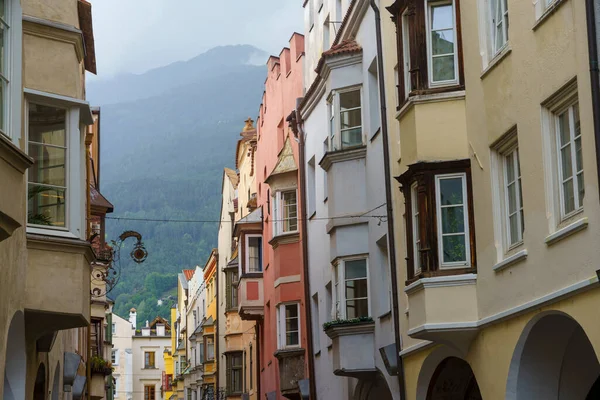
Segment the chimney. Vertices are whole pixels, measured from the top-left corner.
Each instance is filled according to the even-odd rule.
[[[129,318],[129,320],[132,325],[132,329],[136,329],[137,327],[137,317],[136,310],[135,308],[131,308]]]
[[[165,336],[165,325],[163,324],[157,324],[156,327],[156,335],[159,336]]]

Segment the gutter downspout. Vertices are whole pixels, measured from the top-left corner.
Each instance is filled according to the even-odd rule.
[[[386,102],[384,74],[383,55],[380,11],[376,4],[376,0],[370,0],[370,4],[375,16],[375,23],[377,50],[377,59],[381,116],[381,129],[383,150],[387,221],[387,227],[388,247],[390,266],[390,272],[392,284],[392,311],[393,315],[397,365],[398,370],[397,373],[400,395],[400,400],[405,400],[406,396],[403,361],[400,355],[402,347],[399,322],[398,286],[397,279],[395,243],[393,209],[393,200],[392,196],[389,145]]]
[[[586,11],[587,31],[590,71],[590,77],[592,100],[592,105],[594,128],[596,159],[599,179],[600,177],[600,77],[596,24],[596,19],[594,5],[594,0],[585,0]]]
[[[302,207],[301,221],[302,219],[301,232],[302,254],[303,264],[304,290],[307,332],[307,345],[309,376],[309,382],[310,400],[317,400],[315,369],[313,355],[312,331],[313,332],[309,273],[308,258],[307,212],[306,183],[305,152],[304,132],[302,128],[301,117],[300,113],[298,109],[300,104],[301,99],[297,99],[296,110],[288,118],[290,124],[296,127],[291,129],[298,140],[299,146],[299,177],[301,190],[300,192]]]

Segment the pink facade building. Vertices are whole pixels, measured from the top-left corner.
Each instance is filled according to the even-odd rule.
[[[289,48],[284,48],[278,57],[271,56],[267,62],[268,74],[257,124],[256,176],[257,188],[257,205],[262,213],[261,251],[256,255],[253,249],[248,249],[247,254],[258,257],[261,264],[262,284],[246,286],[248,293],[244,293],[244,285],[240,286],[240,307],[242,318],[245,314],[257,321],[259,335],[260,391],[268,399],[300,398],[299,382],[309,377],[308,331],[307,324],[301,237],[299,162],[298,144],[285,119],[296,109],[296,100],[303,96],[304,35],[293,33]],[[263,299],[262,316],[252,312],[244,313],[245,302],[251,311],[252,301],[258,297]],[[249,291],[250,287],[263,289],[259,297]],[[257,279],[254,273],[249,279]],[[240,281],[244,280],[243,271]]]

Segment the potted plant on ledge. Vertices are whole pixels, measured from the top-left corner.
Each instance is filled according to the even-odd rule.
[[[375,323],[371,317],[359,317],[350,319],[338,319],[323,324],[323,328],[328,337],[332,339],[333,361],[333,374],[340,376],[346,376],[360,378],[365,378],[372,374],[376,373],[375,362],[375,344],[374,337]]]

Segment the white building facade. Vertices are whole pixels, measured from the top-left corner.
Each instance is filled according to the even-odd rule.
[[[132,322],[112,313],[112,350],[111,361],[114,368],[113,375],[115,382],[115,391],[114,400],[133,400],[133,373],[132,369],[133,365],[132,353],[133,343],[132,338],[135,332]],[[132,309],[130,314],[135,318],[135,309]]]
[[[393,315],[391,311],[391,284],[388,259],[384,169],[377,67],[376,35],[374,14],[367,0],[308,0],[305,4],[305,48],[306,52],[305,83],[306,94],[299,108],[302,119],[305,145],[306,193],[309,281],[316,388],[319,398],[336,399],[399,399],[398,378],[388,374],[379,350],[394,343]],[[348,351],[349,345],[357,351]]]
[[[195,273],[188,282],[189,298],[186,312],[187,316],[188,364],[186,369],[183,373],[184,378],[185,398],[192,400],[199,400],[201,397],[201,393],[203,370],[203,341],[201,325],[205,317],[205,304],[206,294],[202,268],[196,266]]]

